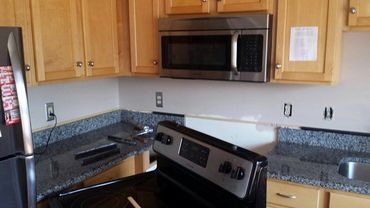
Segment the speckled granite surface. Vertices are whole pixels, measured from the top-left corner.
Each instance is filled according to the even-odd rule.
[[[184,116],[182,115],[169,114],[157,113],[147,113],[132,111],[121,111],[121,121],[131,122],[136,124],[140,126],[141,125],[145,125],[150,127],[151,128],[155,129],[157,125],[157,123],[164,120],[168,120],[173,121],[179,124],[184,125]]]
[[[95,129],[110,125],[121,121],[121,112],[119,109],[118,111],[114,111],[89,118],[69,123],[61,126],[57,126],[52,134],[51,138],[50,143],[53,143],[65,139],[84,133],[91,131]],[[33,133],[33,143],[35,149],[46,144],[47,139],[49,135],[50,129],[52,128],[36,132]]]
[[[51,138],[50,143],[52,143],[94,130],[95,129],[110,125],[121,121],[126,122],[130,122],[136,124],[140,126],[148,126],[154,129],[159,121],[166,120],[170,120],[180,124],[184,124],[184,116],[182,115],[150,113],[122,110],[115,111],[99,115],[89,118],[77,121],[56,127],[53,133]],[[36,132],[33,133],[33,144],[35,148],[45,145],[51,129],[52,128]]]
[[[370,182],[361,181],[348,179],[338,173],[338,164],[342,161],[351,161],[370,162],[370,151],[368,151],[370,139],[365,136],[347,135],[329,132],[286,129],[281,128],[278,134],[278,143],[274,149],[267,155],[269,163],[268,168],[268,177],[274,179],[283,180],[308,185],[318,186],[327,189],[332,189],[370,195]]]
[[[135,125],[128,123],[117,123],[66,139],[50,144],[45,154],[41,156],[40,160],[36,165],[37,193],[37,201],[40,201],[45,198],[83,181],[90,177],[95,175],[116,165],[121,161],[129,157],[140,153],[150,149],[152,142],[151,138],[147,138],[148,143],[143,143],[138,141],[136,146],[131,146],[123,144],[117,144],[120,148],[120,154],[103,159],[88,165],[82,166],[80,160],[74,160],[74,154],[81,151],[86,150],[106,144],[112,143],[112,141],[108,140],[106,136],[122,132],[129,134],[133,132]],[[39,152],[44,148],[35,149],[35,152]]]

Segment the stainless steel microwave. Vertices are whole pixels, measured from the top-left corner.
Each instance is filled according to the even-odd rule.
[[[194,18],[159,18],[159,24],[160,46],[160,77],[204,79],[226,80],[260,82],[268,82],[269,78],[269,67],[270,57],[272,16],[268,14],[252,14],[240,16],[206,17]]]

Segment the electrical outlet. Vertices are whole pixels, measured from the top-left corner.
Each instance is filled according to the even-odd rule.
[[[156,92],[155,95],[156,107],[161,108],[163,108],[163,93],[161,92]]]
[[[334,111],[332,107],[325,107],[324,110],[323,117],[324,115],[324,120],[331,120],[333,119]]]
[[[51,101],[50,103],[46,103],[45,105],[46,115],[46,121],[51,121],[55,119],[53,115],[52,117],[51,114],[54,114],[54,105]]]
[[[286,103],[284,103],[284,106],[283,113],[285,117],[291,117],[292,115],[292,104]]]

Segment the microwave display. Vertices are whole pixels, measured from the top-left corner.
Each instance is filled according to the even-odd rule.
[[[231,36],[223,35],[216,35],[212,36],[163,36],[161,41],[162,45],[162,56],[163,64],[162,62],[164,68],[179,69],[188,69],[219,70],[230,70],[230,60],[231,40]]]
[[[238,70],[242,72],[261,72],[263,67],[262,65],[263,61],[263,35],[241,35],[238,40],[238,47],[237,60]]]

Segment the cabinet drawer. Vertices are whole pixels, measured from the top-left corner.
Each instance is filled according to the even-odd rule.
[[[268,181],[267,190],[267,203],[297,208],[314,208],[319,207],[319,193],[320,193],[319,189],[311,188],[283,183],[280,182]]]

